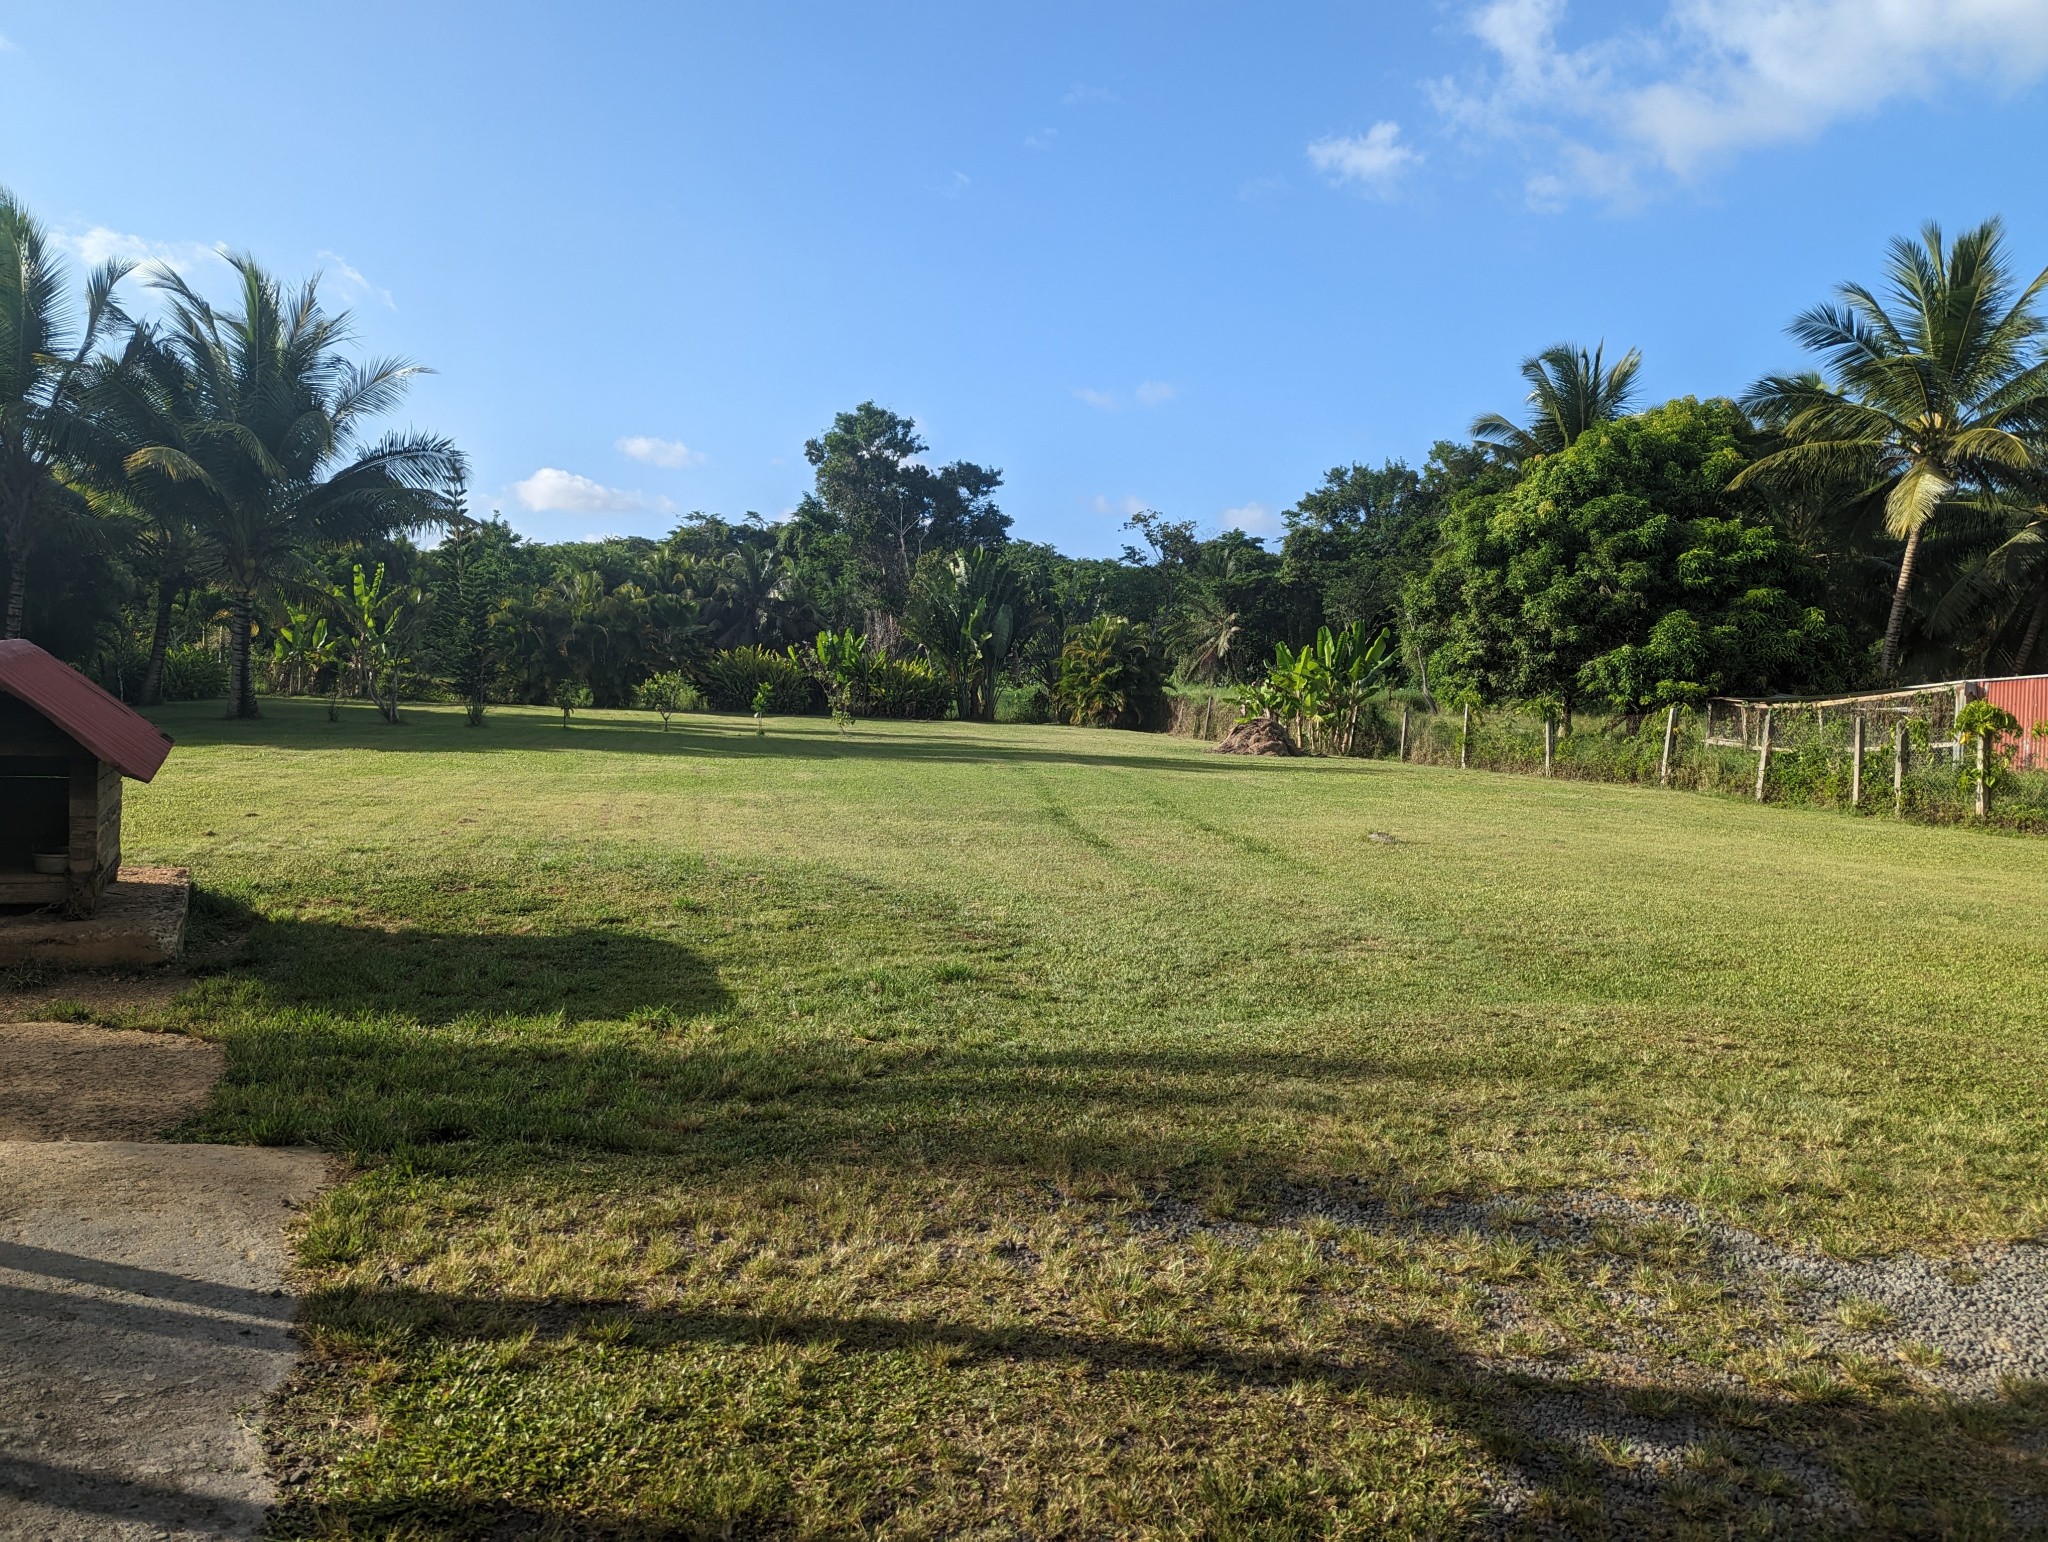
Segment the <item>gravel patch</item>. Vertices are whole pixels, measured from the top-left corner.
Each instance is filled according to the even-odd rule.
[[[1316,1220],[1397,1237],[1515,1239],[1539,1254],[1601,1247],[1602,1233],[1654,1226],[1688,1244],[1714,1282],[1744,1300],[1770,1300],[1777,1315],[1824,1346],[1886,1360],[1931,1393],[1963,1400],[1997,1398],[2021,1383],[2048,1383],[2048,1245],[2032,1242],[1984,1245],[1939,1258],[1909,1253],[1848,1261],[1780,1246],[1680,1202],[1636,1201],[1596,1192],[1394,1204],[1368,1194],[1296,1187],[1283,1193],[1261,1223],[1210,1220],[1186,1201],[1157,1196],[1130,1215],[1139,1233],[1250,1247],[1280,1228]],[[1657,1514],[1661,1498],[1720,1450],[1750,1469],[1775,1469],[1788,1526],[1857,1530],[1861,1508],[1835,1475],[1806,1455],[1754,1431],[1730,1428],[1680,1411],[1662,1418],[1629,1406],[1613,1377],[1656,1385],[1659,1368],[1623,1354],[1598,1378],[1584,1382],[1573,1364],[1534,1358],[1489,1357],[1487,1363],[1525,1389],[1501,1403],[1509,1422],[1539,1445],[1504,1465],[1494,1486],[1497,1523],[1517,1533],[1555,1529],[1535,1509],[1540,1488],[1576,1472],[1601,1492],[1607,1514]],[[2048,1534],[2048,1505],[2014,1495],[2007,1510],[2022,1532]],[[1686,1377],[1691,1390],[1746,1390],[1731,1374],[1701,1368]],[[1501,1328],[1515,1323],[1512,1287],[1489,1287]],[[1620,1284],[1606,1294],[1616,1309],[1655,1308]]]
[[[1396,1206],[1299,1188],[1285,1194],[1266,1225],[1208,1221],[1194,1206],[1169,1198],[1155,1199],[1133,1219],[1139,1229],[1183,1237],[1197,1234],[1250,1246],[1272,1226],[1316,1218],[1384,1233],[1513,1237],[1541,1251],[1586,1245],[1600,1223],[1678,1225],[1702,1240],[1726,1285],[1753,1293],[1773,1279],[1794,1283],[1791,1306],[1816,1339],[1831,1346],[1910,1357],[1922,1381],[1959,1398],[1998,1396],[2009,1382],[2048,1381],[2048,1244],[2033,1241],[1984,1245],[1939,1258],[1910,1253],[1865,1260],[1842,1260],[1790,1249],[1711,1219],[1699,1208],[1681,1203],[1638,1201],[1594,1193]],[[1880,1310],[1861,1314],[1868,1326],[1850,1327],[1841,1316],[1867,1304]]]

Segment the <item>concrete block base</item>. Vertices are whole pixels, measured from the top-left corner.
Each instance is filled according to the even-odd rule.
[[[143,968],[174,962],[182,951],[190,891],[189,869],[123,866],[114,882],[105,888],[94,916],[66,920],[52,910],[0,914],[0,966],[41,963],[74,968]]]

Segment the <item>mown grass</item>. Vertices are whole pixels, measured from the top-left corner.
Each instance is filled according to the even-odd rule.
[[[157,783],[130,796],[130,854],[190,864],[201,887],[197,939],[234,952],[178,1002],[176,1020],[229,1046],[231,1070],[195,1137],[327,1145],[355,1164],[302,1229],[313,1361],[277,1412],[293,1535],[1431,1535],[1494,1524],[1586,1532],[1812,1530],[1991,1533],[2025,1525],[2047,1489],[2037,1391],[1956,1406],[1924,1390],[1908,1359],[1827,1348],[1783,1295],[1731,1287],[1696,1229],[1649,1220],[1567,1233],[1544,1221],[1545,1193],[1685,1200],[1788,1245],[1850,1253],[2034,1235],[2043,1225],[2047,874],[2032,843],[1691,797],[1373,762],[1240,762],[1160,737],[1019,727],[688,720],[498,711],[480,731],[437,709],[398,725],[274,701],[254,726],[169,708],[179,748]],[[1424,1224],[1446,1201],[1527,1195],[1528,1227],[1488,1230]],[[1631,1447],[1638,1427],[1670,1435],[1677,1458]]]

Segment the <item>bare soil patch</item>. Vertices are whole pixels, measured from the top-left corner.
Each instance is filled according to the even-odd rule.
[[[136,971],[98,971],[68,970],[49,965],[31,965],[0,972],[0,1022],[30,1022],[82,1013],[94,1021],[118,1023],[127,1026],[148,1026],[166,1019],[171,1002],[191,984],[191,975],[181,968],[165,967]]]
[[[218,1046],[176,1035],[45,1022],[0,1024],[0,1141],[143,1141],[162,1135],[196,1112],[223,1071],[225,1057]]]

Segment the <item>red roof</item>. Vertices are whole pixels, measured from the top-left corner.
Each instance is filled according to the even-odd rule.
[[[80,673],[27,640],[0,640],[0,691],[22,700],[101,760],[110,763],[127,776],[145,782],[151,780],[167,756],[173,741],[146,719]]]

